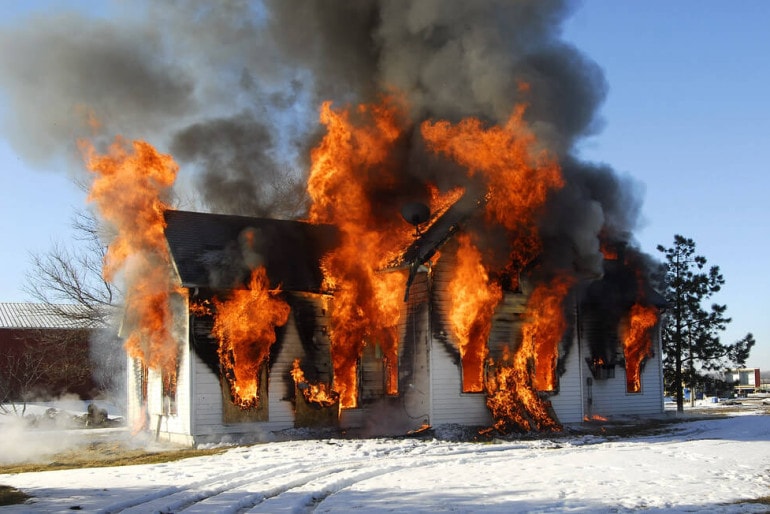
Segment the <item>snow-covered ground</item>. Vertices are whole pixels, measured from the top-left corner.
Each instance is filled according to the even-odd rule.
[[[735,503],[770,496],[770,416],[757,409],[745,408],[730,418],[690,421],[669,426],[664,434],[629,439],[574,433],[568,436],[489,443],[463,443],[417,438],[350,440],[335,439],[277,442],[232,448],[222,454],[161,464],[0,475],[0,485],[13,486],[35,497],[27,504],[0,508],[3,513],[83,512],[162,513],[261,512],[267,513],[428,512],[582,512],[768,512],[770,506],[754,503]]]

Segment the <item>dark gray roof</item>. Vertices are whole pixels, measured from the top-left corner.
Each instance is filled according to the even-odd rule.
[[[5,329],[79,329],[91,327],[91,322],[82,318],[89,312],[85,307],[73,304],[62,304],[50,305],[42,303],[0,303],[0,328]]]
[[[248,280],[251,270],[260,265],[265,265],[271,286],[290,291],[320,291],[323,276],[320,267],[320,260],[325,253],[337,245],[337,230],[330,225],[315,225],[306,222],[170,210],[165,213],[167,225],[165,232],[175,266],[184,287],[201,287],[219,289],[242,287]]]

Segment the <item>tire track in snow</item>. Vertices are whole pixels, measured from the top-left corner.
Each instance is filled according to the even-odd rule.
[[[219,512],[241,512],[268,499],[313,481],[339,473],[348,471],[353,467],[360,465],[362,459],[371,460],[367,457],[355,458],[309,467],[307,463],[303,462],[265,468],[258,465],[256,468],[246,465],[238,471],[201,480],[182,486],[165,487],[143,495],[112,504],[98,511],[101,514],[124,514],[171,513],[184,512],[188,514]]]
[[[370,467],[358,469],[350,468],[340,470],[330,474],[321,474],[314,479],[305,481],[295,487],[287,488],[277,495],[269,497],[246,512],[250,514],[258,514],[262,513],[275,514],[283,512],[292,513],[311,513],[329,496],[355,484],[355,483],[403,469],[404,465],[392,465],[375,469]]]
[[[182,510],[176,511],[186,514],[205,514],[213,512],[228,513],[234,513],[245,512],[253,507],[280,496],[288,491],[295,490],[315,481],[346,472],[350,469],[344,465],[337,463],[277,475],[267,478],[263,478],[241,484],[204,499]]]
[[[267,470],[260,468],[250,470],[247,468],[222,475],[218,475],[182,486],[165,487],[141,496],[128,499],[124,501],[115,503],[99,511],[100,514],[145,514],[153,512],[167,513],[180,511],[186,507],[207,498],[238,486],[252,483],[257,479],[277,475],[282,476],[302,468],[297,464],[288,464]]]
[[[313,465],[314,456],[307,461],[281,465],[266,463],[243,464],[237,471],[211,477],[181,486],[167,486],[140,496],[114,503],[98,512],[105,514],[183,513],[188,514],[219,512],[225,513],[264,512],[313,512],[326,498],[358,482],[411,467],[433,466],[445,461],[478,454],[517,452],[523,449],[551,451],[552,446],[537,448],[541,441],[536,445],[526,444],[461,448],[447,453],[433,454],[431,445],[418,444],[389,448],[385,451],[368,451],[362,454],[355,454],[330,462],[325,457],[317,456],[324,463]],[[325,441],[325,451],[357,452],[357,447],[345,442]],[[390,464],[382,468],[380,457],[389,459]],[[259,455],[253,455],[253,459],[259,459]]]
[[[383,454],[365,455],[339,462],[336,469],[326,469],[330,466],[317,466],[309,470],[300,477],[293,475],[280,483],[281,477],[275,477],[278,482],[274,487],[256,495],[262,497],[254,501],[254,492],[250,493],[253,503],[246,505],[249,501],[241,501],[239,509],[232,505],[229,509],[216,498],[210,498],[184,511],[184,514],[217,512],[247,514],[267,513],[271,514],[284,512],[309,514],[322,507],[323,502],[331,496],[360,482],[409,468],[422,467],[431,467],[444,462],[471,455],[516,451],[522,448],[509,446],[501,448],[488,447],[463,449],[449,453],[430,455],[430,450],[419,445],[408,449],[400,448],[395,451]],[[378,457],[388,458],[392,461],[384,467]],[[497,458],[506,458],[502,454]]]

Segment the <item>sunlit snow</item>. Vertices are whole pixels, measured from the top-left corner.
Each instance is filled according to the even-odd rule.
[[[433,438],[327,439],[277,442],[233,447],[222,454],[161,464],[0,475],[0,485],[14,486],[35,498],[23,505],[3,507],[2,512],[158,512],[168,513],[255,512],[275,513],[426,512],[767,512],[770,506],[748,501],[770,496],[770,419],[765,408],[745,408],[727,418],[715,417],[668,425],[663,433],[641,437],[601,436],[574,429],[561,436],[485,442],[454,442]],[[102,431],[102,437],[127,436],[122,430]]]

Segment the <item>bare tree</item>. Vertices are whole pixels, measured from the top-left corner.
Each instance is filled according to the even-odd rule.
[[[47,330],[36,329],[26,331],[16,337],[15,344],[0,354],[0,413],[21,415],[25,414],[27,402],[34,399],[60,395],[62,393],[82,393],[93,387],[89,365],[84,367],[83,363],[88,361],[88,347],[82,343],[88,341],[88,330],[80,329],[69,329]]]
[[[285,219],[297,219],[306,216],[309,208],[309,199],[306,188],[306,181],[302,178],[297,177],[286,171],[284,174],[276,177],[271,184],[272,190],[269,212],[272,216]]]
[[[17,352],[4,352],[0,357],[0,414],[14,414],[20,416],[25,415],[28,400],[36,384],[40,383],[46,371],[45,354],[29,347],[28,343],[22,343]]]
[[[107,247],[102,241],[103,231],[92,211],[85,210],[76,212],[73,221],[73,226],[78,247],[70,248],[56,241],[48,252],[30,255],[32,270],[27,273],[27,282],[24,289],[31,297],[47,305],[50,309],[63,317],[83,322],[88,322],[95,327],[108,327],[118,307],[121,293],[114,285],[103,278],[102,269]],[[60,304],[76,304],[84,308],[77,313],[59,308]]]
[[[24,289],[32,298],[46,305],[51,312],[71,321],[77,326],[90,328],[90,348],[85,348],[85,354],[77,354],[82,368],[82,363],[91,360],[92,379],[101,393],[112,396],[114,401],[119,402],[119,395],[114,395],[122,388],[125,364],[121,341],[116,330],[118,316],[121,308],[122,293],[118,287],[104,278],[102,268],[108,246],[103,242],[110,240],[111,236],[100,224],[95,214],[87,209],[75,212],[72,224],[75,235],[74,246],[55,242],[48,251],[30,256],[31,266]],[[59,371],[68,370],[70,379],[77,379],[77,369],[65,367],[66,362],[59,361]],[[73,304],[78,305],[80,309],[67,308]]]

